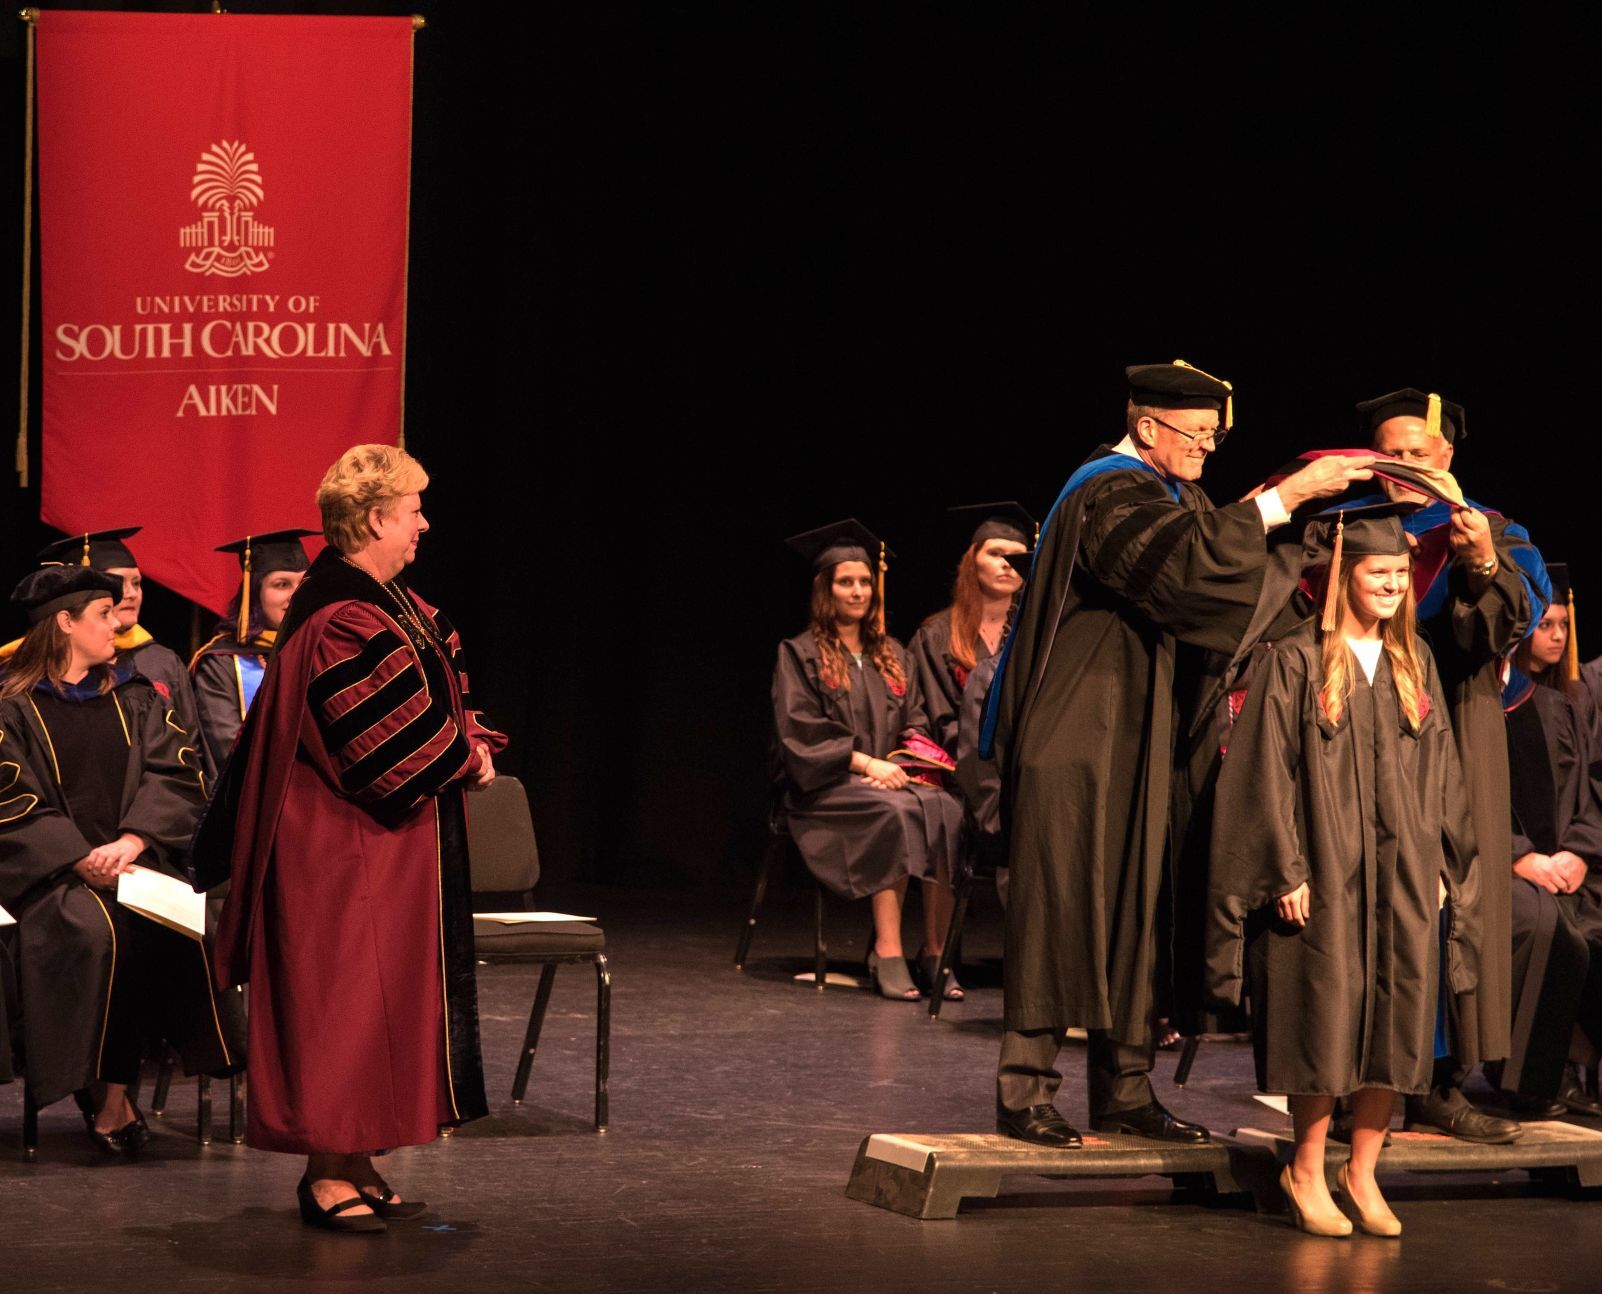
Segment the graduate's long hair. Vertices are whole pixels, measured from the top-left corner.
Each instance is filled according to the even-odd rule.
[[[31,692],[39,683],[47,681],[57,688],[71,663],[71,650],[69,638],[58,626],[56,615],[52,614],[30,628],[5,666],[5,672],[0,677],[0,701]],[[91,667],[88,677],[96,680],[101,694],[111,691],[116,681],[109,664]],[[80,619],[90,604],[106,595],[89,593],[81,603],[65,608],[74,620]]]
[[[978,574],[978,555],[989,539],[970,545],[957,566],[952,589],[952,601],[948,607],[927,618],[925,625],[949,612],[951,628],[947,656],[965,671],[970,672],[976,667],[977,661],[973,645],[981,624],[985,598]],[[1003,640],[1011,628],[1013,612],[1017,607],[1018,595],[1015,591],[1003,633]]]
[[[1381,636],[1384,652],[1390,663],[1400,710],[1413,732],[1419,731],[1425,713],[1423,668],[1416,649],[1414,597],[1411,583],[1394,616],[1382,623]],[[1322,635],[1323,684],[1319,698],[1327,717],[1339,724],[1355,685],[1357,662],[1342,633],[1359,558],[1344,563],[1334,605],[1334,629]]]
[[[834,563],[817,573],[813,580],[810,608],[810,628],[819,650],[821,678],[826,687],[836,690],[849,691],[851,684],[851,654],[839,637],[834,615],[833,577],[839,563]],[[877,627],[878,595],[876,587],[861,625],[863,657],[872,664],[894,693],[900,695],[906,688],[906,677],[900,661],[888,635],[881,634]]]

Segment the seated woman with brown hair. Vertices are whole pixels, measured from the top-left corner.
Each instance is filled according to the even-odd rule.
[[[199,752],[188,742],[170,707],[149,682],[113,661],[122,580],[84,566],[48,566],[24,578],[12,596],[32,624],[0,680],[0,904],[17,919],[15,947],[28,1081],[40,1106],[75,1093],[94,1142],[110,1155],[139,1149],[149,1137],[145,1122],[126,1094],[137,1080],[145,1043],[162,1037],[177,1048],[187,1073],[227,1073],[237,1062],[221,1032],[204,945],[120,905],[117,877],[137,867],[182,877],[178,864],[204,801]]]
[[[881,542],[853,519],[791,538],[790,544],[813,561],[809,628],[780,645],[772,685],[773,713],[789,831],[816,879],[844,898],[871,897],[875,936],[867,964],[881,996],[915,1001],[921,995],[910,977],[901,942],[902,907],[910,877],[923,881],[925,942],[922,959],[931,972],[941,949],[951,910],[950,878],[957,858],[962,811],[954,798],[939,787],[916,780],[889,758],[904,743],[929,737],[917,680],[902,646],[884,632],[874,571],[885,555]]]

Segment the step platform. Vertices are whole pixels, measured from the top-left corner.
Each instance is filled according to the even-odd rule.
[[[1022,1175],[1081,1180],[1167,1177],[1185,1198],[1211,1200],[1247,1196],[1260,1212],[1283,1213],[1286,1207],[1277,1180],[1294,1147],[1289,1131],[1243,1128],[1200,1145],[1170,1145],[1132,1136],[1088,1133],[1079,1149],[1051,1149],[998,1134],[871,1134],[860,1146],[846,1190],[847,1197],[922,1220],[955,1219],[964,1199],[996,1198],[1003,1178]],[[1398,1173],[1439,1174],[1522,1171],[1534,1181],[1571,1192],[1602,1186],[1602,1131],[1567,1122],[1527,1123],[1521,1139],[1507,1146],[1479,1146],[1442,1135],[1394,1130],[1378,1166],[1383,1179]],[[1326,1159],[1330,1176],[1349,1153],[1346,1146],[1331,1142]]]
[[[1252,1175],[1272,1172],[1272,1157],[1264,1147],[1242,1147],[1222,1138],[1199,1145],[1167,1144],[1132,1136],[1086,1133],[1081,1149],[1052,1149],[998,1134],[872,1134],[861,1144],[846,1191],[847,1197],[924,1220],[956,1218],[963,1199],[996,1197],[1002,1178],[1018,1174],[1077,1179],[1111,1179],[1158,1175],[1171,1179],[1179,1191],[1204,1196],[1258,1195]]]

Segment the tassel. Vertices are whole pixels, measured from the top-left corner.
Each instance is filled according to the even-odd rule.
[[[251,616],[250,579],[252,562],[250,538],[247,534],[243,551],[241,592],[239,609],[237,619],[237,640],[242,644],[248,643],[248,632]]]
[[[1436,437],[1442,436],[1442,403],[1441,398],[1438,394],[1432,393],[1427,396],[1427,408],[1425,422],[1425,435]]]
[[[885,633],[886,629],[885,596],[885,579],[887,568],[885,543],[881,540],[878,564],[876,587],[878,606],[876,614],[876,626],[878,634],[882,637]]]
[[[1174,359],[1173,365],[1191,370],[1206,378],[1219,383],[1226,389],[1226,396],[1224,404],[1222,426],[1225,431],[1232,429],[1233,423],[1232,383],[1215,377],[1182,359]]]
[[[91,564],[90,552],[91,548],[89,533],[85,533],[83,537],[83,550],[80,565],[88,568]]]
[[[1344,510],[1338,514],[1337,524],[1330,563],[1321,624],[1321,630],[1326,633],[1334,630],[1338,584],[1340,580],[1343,545]]]
[[[1567,597],[1568,619],[1568,630],[1565,648],[1565,678],[1570,682],[1577,682],[1580,676],[1573,589],[1569,588]]]

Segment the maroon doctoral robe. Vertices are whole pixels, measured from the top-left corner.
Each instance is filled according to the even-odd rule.
[[[358,1153],[433,1140],[440,1128],[486,1113],[478,1051],[463,790],[481,768],[476,742],[498,752],[506,742],[468,708],[456,634],[398,580],[384,586],[325,550],[298,591],[239,744],[196,840],[197,871],[226,848],[233,879],[216,942],[218,985],[250,983],[249,1068],[251,1087],[246,1142],[256,1148],[297,1153]]]

